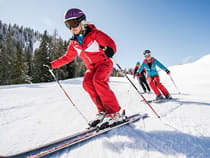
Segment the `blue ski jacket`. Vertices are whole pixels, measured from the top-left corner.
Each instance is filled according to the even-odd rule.
[[[157,71],[156,66],[160,67],[162,70],[166,71],[168,70],[167,67],[166,67],[156,59],[154,58],[150,59],[152,60],[149,64],[147,60],[144,60],[143,64],[141,66],[137,71],[137,73],[141,73],[145,68],[147,76],[148,77],[152,77],[158,75],[159,75]]]

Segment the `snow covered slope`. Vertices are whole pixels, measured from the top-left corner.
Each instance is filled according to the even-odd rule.
[[[160,73],[162,83],[168,88],[172,95],[176,100],[170,102],[159,104],[151,103],[155,110],[162,116],[161,120],[157,119],[148,107],[141,100],[141,98],[130,85],[126,78],[111,78],[110,84],[117,96],[122,107],[126,110],[128,115],[138,112],[147,113],[151,116],[144,121],[138,122],[132,125],[116,129],[110,132],[52,155],[51,158],[70,158],[68,157],[81,158],[87,157],[96,158],[129,158],[127,157],[139,158],[210,158],[210,152],[210,72],[208,69],[210,66],[210,55],[208,55],[193,63],[170,67],[171,74],[182,94],[178,95],[169,77],[163,72]],[[87,127],[85,122],[66,98],[55,82],[38,84],[3,86],[0,87],[0,155],[5,155],[23,151],[68,135],[81,130]],[[82,78],[67,80],[61,82],[72,98],[78,108],[91,120],[95,115],[96,109],[89,97],[84,91],[81,86]],[[155,98],[151,93],[144,96],[148,99]],[[134,80],[137,87],[139,87],[138,82]]]

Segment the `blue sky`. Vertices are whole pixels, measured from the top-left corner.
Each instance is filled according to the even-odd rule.
[[[118,50],[115,58],[118,63],[124,67],[133,67],[138,60],[142,62],[143,58],[142,52],[146,49],[150,49],[154,57],[158,58],[164,65],[169,66],[194,61],[202,56],[210,53],[210,0],[73,0],[20,0],[16,1],[12,0],[0,0],[0,18],[2,22],[21,25],[30,27],[41,32],[47,30],[51,35],[55,29],[62,38],[67,39],[71,37],[71,34],[65,26],[63,21],[64,12],[70,8],[81,8],[86,14],[89,22],[95,24],[97,28],[103,31],[112,37],[116,42]]]

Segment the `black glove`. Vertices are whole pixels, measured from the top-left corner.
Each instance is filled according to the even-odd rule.
[[[166,73],[169,74],[170,74],[170,72],[167,68]]]
[[[102,48],[108,58],[112,58],[114,54],[114,52],[112,48],[108,46],[105,47],[101,46],[100,45],[101,50]]]

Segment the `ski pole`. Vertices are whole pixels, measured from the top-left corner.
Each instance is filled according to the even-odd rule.
[[[181,94],[176,85],[175,82],[170,74],[169,75],[169,76],[176,89],[179,95],[180,94]]]
[[[129,93],[132,86],[130,83],[128,90]],[[133,80],[132,82],[134,82],[134,77]]]
[[[160,118],[160,114],[159,116],[158,114],[146,99],[138,89],[135,85],[130,79],[127,74],[123,72],[123,70],[119,64],[115,62],[113,58],[112,59],[113,61],[117,66],[124,74],[125,76],[131,84],[142,98],[146,104],[147,105],[148,105],[155,115],[159,118]]]
[[[43,65],[46,67],[47,67],[50,73],[53,77],[57,83],[64,93],[65,95],[71,103],[78,113],[82,116],[84,120],[88,123],[88,120],[85,116],[78,108],[74,102],[72,100],[66,91],[60,83],[59,81],[53,72],[53,70],[47,65]]]

